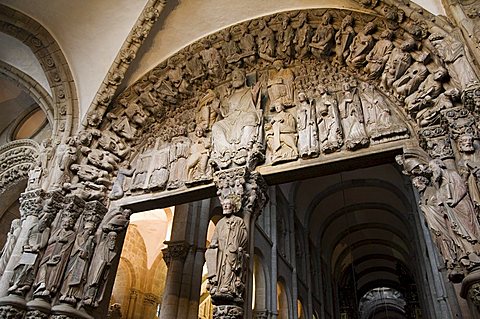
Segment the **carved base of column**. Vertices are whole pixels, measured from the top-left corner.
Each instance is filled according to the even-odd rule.
[[[0,318],[6,318],[19,319],[23,318],[26,311],[26,304],[25,300],[21,297],[16,295],[10,295],[0,299]]]
[[[35,318],[48,319],[51,312],[51,304],[45,300],[37,298],[32,300],[27,303],[27,310],[28,308],[26,315],[27,318]]]
[[[468,298],[472,303],[478,307],[480,307],[480,270],[476,270],[471,273],[465,277],[462,283],[460,294],[461,297],[466,299]]]
[[[52,309],[52,315],[51,319],[61,319],[65,318],[78,319],[92,319],[94,318],[85,312],[86,311],[76,309],[70,305],[66,304],[61,304],[54,306]]]
[[[218,306],[214,306],[213,309],[213,319],[243,319],[243,308],[238,306],[230,305],[222,305]]]

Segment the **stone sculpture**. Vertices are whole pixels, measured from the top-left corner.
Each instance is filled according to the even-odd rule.
[[[368,79],[372,80],[380,77],[384,69],[386,63],[394,47],[392,42],[393,36],[393,32],[390,30],[384,30],[380,36],[380,40],[376,42],[372,50],[366,55],[367,64],[364,71],[368,74]]]
[[[211,180],[208,174],[208,162],[210,154],[211,146],[210,138],[206,136],[205,129],[200,126],[195,129],[196,139],[191,143],[190,154],[186,162],[187,172],[187,176],[188,184],[196,183]]]
[[[27,236],[27,240],[22,249],[22,255],[17,265],[14,269],[14,274],[11,281],[11,285],[8,291],[10,293],[25,296],[31,288],[34,282],[41,256],[40,254],[47,245],[50,234],[50,224],[52,221],[56,212],[53,206],[53,201],[50,200],[45,203],[42,214],[39,219],[38,223],[34,224],[29,230]]]
[[[70,170],[70,166],[76,161],[78,157],[77,150],[76,141],[74,137],[67,138],[66,144],[60,144],[57,148],[55,158],[54,172],[53,172],[51,181],[52,181],[54,187],[59,188],[63,187],[63,183],[69,183],[73,175]]]
[[[332,17],[328,12],[323,15],[321,24],[317,29],[312,38],[310,45],[312,54],[316,57],[320,59],[329,56],[331,52],[335,45],[335,31],[332,25]]]
[[[317,92],[321,95],[316,100],[315,106],[316,110],[316,117],[321,151],[325,153],[330,153],[339,150],[343,143],[343,139],[338,109],[338,103],[335,97],[329,93],[328,89],[323,87],[319,87]]]
[[[274,61],[276,52],[275,47],[276,43],[275,42],[275,37],[274,33],[270,27],[269,27],[265,21],[261,20],[259,22],[259,33],[257,37],[258,49],[258,55],[263,59],[270,62]]]
[[[96,248],[92,258],[92,262],[89,269],[87,279],[87,283],[83,301],[84,306],[98,307],[104,296],[104,291],[108,277],[108,275],[114,259],[117,255],[116,240],[117,242],[117,234],[114,230],[107,233],[103,233]]]
[[[391,88],[394,82],[400,78],[406,71],[412,63],[412,57],[410,53],[414,49],[416,44],[413,39],[407,39],[402,42],[399,48],[395,47],[389,57],[387,62],[383,73],[381,77],[381,86],[386,89]]]
[[[369,143],[369,139],[366,133],[364,122],[364,118],[362,104],[356,88],[351,87],[351,85],[346,81],[343,85],[343,95],[340,100],[339,109],[342,127],[343,127],[344,138],[344,142],[348,150],[354,150],[358,148],[365,147]]]
[[[295,47],[296,54],[298,58],[302,58],[307,55],[310,51],[309,45],[311,41],[312,35],[313,37],[313,32],[312,28],[308,22],[308,18],[306,12],[301,12],[298,16],[299,25],[294,39]]]
[[[298,152],[296,144],[297,138],[295,117],[285,110],[284,104],[280,103],[275,103],[274,106],[276,113],[271,119],[270,122],[265,124],[267,149],[270,153],[268,157],[271,164],[274,164],[286,161],[294,160],[298,158]]]
[[[366,58],[368,54],[375,44],[374,39],[372,35],[376,29],[376,25],[372,22],[368,22],[365,26],[361,32],[356,35],[352,42],[350,46],[350,53],[345,62],[353,69],[357,69],[363,66],[367,62]]]
[[[346,15],[343,19],[340,28],[335,35],[336,49],[336,63],[342,65],[343,65],[350,54],[350,46],[355,36],[355,32],[353,28],[353,19],[351,15]]]
[[[222,107],[222,119],[213,124],[212,129],[212,142],[213,146],[212,153],[213,164],[221,168],[225,168],[229,166],[233,163],[237,165],[242,165],[246,163],[249,154],[257,140],[258,134],[258,127],[260,123],[260,117],[257,110],[256,105],[258,90],[257,86],[252,89],[245,86],[245,73],[239,69],[232,72],[232,79],[233,91],[227,99],[226,104],[226,109]]]
[[[246,252],[247,252],[248,235],[246,225],[242,218],[235,215],[241,208],[241,199],[234,195],[223,200],[222,207],[224,216],[217,224],[208,250],[214,250],[214,254],[206,256],[209,258],[214,258],[214,260],[207,260],[207,265],[214,265],[214,267],[210,266],[208,270],[209,290],[214,304],[223,300],[231,301],[242,304],[244,296],[245,280],[244,276],[247,258]]]
[[[7,234],[7,238],[5,243],[3,247],[0,251],[0,273],[3,273],[10,257],[12,253],[21,230],[21,221],[18,219],[14,219],[11,224],[10,230]]]
[[[183,185],[187,179],[187,159],[189,155],[190,146],[191,142],[188,137],[184,136],[185,132],[183,127],[178,133],[179,136],[172,138],[170,149],[169,160],[170,161],[169,178],[167,185],[167,189],[174,189],[179,187]]]
[[[166,187],[169,179],[170,167],[170,144],[166,144],[155,154],[154,159],[153,169],[148,182],[148,188],[155,190],[159,189],[162,190]]]
[[[277,104],[281,104],[286,107],[294,105],[293,99],[294,91],[294,75],[292,71],[288,68],[284,68],[282,60],[277,60],[273,62],[274,70],[269,71],[269,77],[267,85],[270,102],[273,107]]]
[[[42,259],[40,263],[36,280],[34,286],[34,297],[39,297],[49,299],[61,288],[63,274],[65,270],[75,238],[75,232],[73,228],[75,224],[75,220],[69,215],[63,215],[60,228],[53,232],[49,240]],[[72,204],[69,204],[66,210],[68,212]]]
[[[83,286],[86,279],[88,268],[95,246],[94,236],[95,230],[95,223],[91,221],[86,221],[81,232],[77,234],[66,269],[62,287],[60,301],[74,305],[83,298]]]
[[[293,43],[295,36],[294,30],[290,24],[290,19],[287,15],[282,16],[281,29],[277,33],[277,57],[286,60],[284,61],[289,61],[293,56]]]
[[[395,92],[395,96],[400,99],[404,99],[408,96],[412,94],[426,78],[428,74],[428,70],[424,64],[417,62],[413,63],[401,77],[393,83],[393,87]]]
[[[298,96],[299,103],[297,109],[297,120],[298,142],[298,150],[300,157],[305,158],[316,157],[319,153],[319,144],[318,129],[316,123],[315,109],[311,102],[302,91]]]

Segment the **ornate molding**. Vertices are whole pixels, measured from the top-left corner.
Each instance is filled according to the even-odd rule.
[[[85,119],[82,125],[85,127],[96,127],[100,122],[117,89],[122,82],[125,74],[139,49],[147,37],[153,25],[157,20],[168,0],[149,0],[145,6],[141,14],[137,20],[123,44],[107,74],[90,106]]]
[[[0,30],[5,33],[18,39],[31,48],[33,52],[41,64],[47,78],[53,94],[52,99],[55,106],[53,110],[52,139],[56,144],[63,142],[77,129],[79,112],[78,109],[78,100],[74,80],[66,59],[63,54],[60,47],[50,33],[37,22],[29,17],[13,9],[0,4]],[[24,83],[28,83],[28,79],[24,79]],[[11,69],[4,72],[14,72]],[[49,101],[45,101],[42,105]]]
[[[8,143],[0,147],[0,193],[2,193],[10,186],[22,179],[28,178],[30,174],[28,174],[37,161],[39,149],[40,149],[39,145],[33,140],[17,140]],[[31,176],[29,177],[33,179],[35,177]]]

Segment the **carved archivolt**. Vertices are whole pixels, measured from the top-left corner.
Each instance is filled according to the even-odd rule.
[[[4,192],[8,187],[23,179],[26,179],[32,173],[29,173],[36,162],[38,157],[39,146],[34,140],[18,140],[6,144],[0,147],[0,194]]]
[[[4,5],[0,5],[0,31],[5,33],[18,39],[28,46],[36,56],[42,66],[51,88],[53,96],[44,100],[42,96],[38,97],[41,101],[39,104],[42,108],[52,100],[53,112],[46,112],[52,122],[52,140],[56,143],[64,142],[77,129],[79,112],[78,111],[78,100],[75,86],[72,75],[67,62],[58,44],[48,31],[37,22],[17,11]],[[7,76],[13,76],[13,80],[16,81],[17,77],[14,69],[0,65],[0,67],[5,68],[1,73]],[[34,90],[33,95],[39,95],[39,90],[34,88],[29,88],[32,86],[27,77],[20,82],[27,88],[27,92]]]
[[[86,131],[77,143],[83,159],[75,167],[79,183],[103,191],[113,187],[111,198],[116,199],[131,193],[177,189],[211,182],[213,170],[245,165],[252,161],[264,161],[266,166],[313,158],[327,158],[332,153],[357,151],[373,145],[409,138],[417,139],[420,129],[443,123],[443,111],[459,105],[461,92],[476,78],[461,43],[439,27],[405,17],[405,11],[383,3],[374,7],[378,14],[356,13],[344,10],[317,10],[285,12],[238,24],[193,43],[156,67],[112,101],[103,120],[95,112],[90,114]],[[112,187],[110,180],[117,170],[117,178]]]

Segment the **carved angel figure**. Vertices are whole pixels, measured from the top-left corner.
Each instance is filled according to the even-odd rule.
[[[338,103],[335,97],[324,87],[319,87],[318,91],[320,95],[317,99],[315,104],[317,125],[321,151],[325,153],[333,152],[339,150],[343,143],[342,133],[338,111]]]
[[[269,123],[265,124],[267,148],[269,152],[269,158],[271,163],[274,164],[290,160],[294,160],[298,158],[298,152],[296,144],[297,138],[295,117],[291,114],[285,111],[284,105],[281,103],[275,103],[274,105],[276,113],[272,118]]]
[[[301,92],[298,96],[299,102],[297,109],[297,120],[298,142],[298,149],[299,153],[302,158],[314,157],[318,155],[319,151],[318,131],[317,130],[315,111],[314,107],[305,94],[306,93]]]
[[[344,134],[344,139],[347,149],[354,150],[361,147],[364,147],[370,142],[366,132],[364,124],[364,116],[361,101],[356,88],[352,88],[348,82],[343,84],[343,95],[339,106],[340,116]]]

